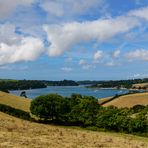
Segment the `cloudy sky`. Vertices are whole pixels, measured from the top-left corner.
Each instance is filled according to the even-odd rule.
[[[58,80],[66,79],[81,80],[101,80],[120,79],[141,78],[148,77],[148,0],[67,0],[0,0],[0,78],[25,79],[35,79]]]

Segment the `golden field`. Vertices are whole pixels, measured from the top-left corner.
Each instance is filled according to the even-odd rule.
[[[131,148],[147,148],[148,146],[148,138],[146,138],[135,136],[124,134],[104,132],[96,132],[85,130],[81,128],[71,127],[65,127],[52,125],[48,125],[26,121],[21,119],[10,116],[1,112],[0,113],[0,148],[36,148],[102,148],[126,148],[124,147]],[[16,108],[26,111],[29,111],[31,100],[20,97],[15,96],[11,94],[3,93],[5,92],[0,92],[0,104],[5,104],[10,106]],[[135,98],[139,98],[140,99],[141,103],[143,101],[140,98],[146,98],[145,102],[147,101],[148,97],[148,93],[145,93],[141,94],[137,94],[125,96],[122,97],[126,97],[126,100],[131,100]],[[119,98],[120,102],[121,103],[117,104],[116,103],[113,105],[122,105],[121,101],[123,98],[121,97],[116,99],[116,102]],[[123,100],[125,101],[127,106],[129,106],[127,102],[128,101]],[[139,103],[138,101],[135,103]],[[112,103],[112,100],[111,102],[108,103]]]
[[[29,110],[30,106],[31,100],[26,98],[20,97],[7,93],[1,92],[0,90],[0,104],[4,104],[12,107],[18,109],[23,110],[29,112],[30,112],[30,108]]]
[[[131,86],[137,89],[140,87],[142,88],[145,87],[147,88],[148,87],[148,83],[137,83],[139,84],[134,84]]]
[[[125,107],[129,107],[129,108],[134,106],[135,105],[146,105],[144,106],[148,105],[148,93],[138,93],[134,94],[131,94],[123,96],[120,97],[108,102],[102,105],[105,107],[112,106],[112,105],[120,108]]]
[[[0,148],[147,148],[148,146],[148,138],[146,138],[135,136],[123,134],[110,133],[106,132],[96,132],[75,128],[62,127],[51,125],[46,125],[22,120],[8,115],[0,112]]]

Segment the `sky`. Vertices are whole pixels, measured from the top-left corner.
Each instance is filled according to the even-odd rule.
[[[61,80],[65,79],[78,80],[112,80],[129,79],[144,78],[148,77],[148,0],[67,0],[0,0],[0,78],[5,79],[25,79],[48,80]]]

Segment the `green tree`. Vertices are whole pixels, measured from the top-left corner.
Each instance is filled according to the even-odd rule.
[[[55,94],[48,94],[50,95],[46,95],[40,96],[35,99],[31,102],[31,108],[30,106],[31,113],[42,119],[47,120],[56,120],[61,119],[62,115],[66,112],[66,110],[64,106],[65,106],[65,101],[63,97],[59,95]]]
[[[72,107],[71,110],[70,114],[69,115],[71,121],[74,122],[79,123],[84,126],[94,126],[96,123],[96,116],[100,108],[100,107],[97,102],[97,100],[93,97],[83,96],[85,97],[80,98],[80,99],[79,103]]]

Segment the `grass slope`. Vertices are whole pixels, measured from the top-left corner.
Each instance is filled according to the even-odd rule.
[[[122,96],[106,103],[102,105],[105,107],[112,106],[112,105],[115,106],[120,107],[118,108],[125,107],[133,107],[135,105],[148,105],[148,93],[135,93],[137,94],[133,94]]]
[[[96,132],[84,130],[68,128],[66,127],[62,127],[50,125],[45,125],[37,123],[33,123],[16,118],[0,112],[0,147],[3,148],[13,147],[18,148],[30,148],[34,147],[49,148],[62,148],[60,147],[67,148],[94,148],[105,147],[116,148],[114,147],[123,148],[127,147],[130,148],[134,148],[132,147],[139,148],[147,148],[148,146],[148,139],[146,138],[135,136],[128,135],[124,134],[120,134],[103,132]]]
[[[29,112],[30,105],[31,101],[32,100],[21,97],[15,96],[11,94],[2,92],[0,90],[0,104],[4,104],[12,107],[18,109],[23,110]]]

